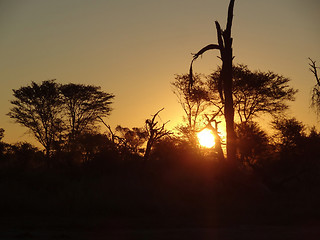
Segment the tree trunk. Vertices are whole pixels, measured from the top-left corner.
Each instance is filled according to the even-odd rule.
[[[151,148],[153,144],[153,140],[149,139],[147,143],[147,145],[144,156],[144,161],[148,161],[150,157],[151,149]]]
[[[210,44],[202,49],[194,55],[190,68],[190,78],[189,91],[193,84],[192,69],[192,65],[194,61],[201,55],[205,52],[209,50],[219,49],[221,57],[222,62],[222,66],[220,78],[218,84],[218,89],[221,100],[224,105],[224,114],[226,123],[227,143],[227,158],[230,163],[236,163],[236,138],[234,130],[234,117],[233,94],[233,89],[232,85],[233,77],[233,67],[232,60],[233,62],[232,43],[231,32],[233,16],[233,12],[234,4],[235,0],[230,0],[228,11],[227,23],[226,30],[222,31],[222,30],[218,21],[215,22],[217,31],[218,44]]]
[[[218,43],[219,43],[222,62],[221,79],[220,81],[223,83],[223,88],[224,100],[224,113],[226,123],[227,143],[227,158],[230,163],[235,163],[236,159],[236,139],[234,129],[234,119],[233,92],[233,72],[232,74],[233,69],[232,65],[233,57],[232,44],[231,31],[233,15],[234,0],[231,0],[229,6],[228,11],[227,26],[225,31],[221,31],[220,26],[216,21],[216,23],[218,38]]]
[[[236,147],[234,127],[234,110],[232,90],[232,58],[233,58],[232,54],[232,50],[231,43],[228,47],[226,43],[226,47],[225,49],[222,70],[222,80],[224,84],[224,89],[225,105],[224,114],[226,123],[227,141],[227,153],[228,161],[231,162],[235,162],[236,158]]]

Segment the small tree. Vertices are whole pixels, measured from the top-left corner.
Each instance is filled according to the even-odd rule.
[[[235,129],[236,131],[238,143],[238,151],[239,157],[241,161],[244,166],[255,167],[259,164],[259,160],[261,160],[268,156],[269,144],[269,139],[266,133],[261,129],[257,123],[253,122],[243,122],[236,125]]]
[[[131,129],[119,125],[116,127],[116,131],[120,133],[120,138],[119,136],[117,137],[118,143],[122,149],[127,150],[132,153],[137,154],[138,154],[144,151],[143,150],[142,146],[145,142],[147,138],[147,133],[145,129],[143,128],[139,128],[135,127]]]
[[[171,135],[171,132],[165,129],[165,127],[166,123],[165,123],[160,126],[156,120],[156,117],[158,117],[158,115],[163,109],[162,107],[162,109],[157,112],[157,113],[153,115],[152,119],[148,119],[146,120],[146,124],[147,140],[147,144],[144,156],[144,160],[148,160],[149,159],[152,147],[164,137]]]
[[[209,118],[207,115],[205,115],[207,122],[204,129],[206,128],[212,131],[212,133],[214,137],[215,143],[214,148],[217,154],[217,157],[219,161],[221,160],[225,160],[222,148],[222,140],[220,136],[219,137],[218,124],[222,121],[216,121],[215,118],[217,116],[220,114],[221,109],[219,109],[219,111],[212,115],[210,119]],[[213,122],[215,123],[213,127],[212,125],[212,121]]]
[[[281,119],[276,119],[273,121],[273,125],[274,129],[278,131],[278,133],[275,137],[279,140],[278,141],[281,145],[282,150],[288,151],[288,152],[297,147],[301,146],[301,143],[306,134],[305,133],[305,127],[303,123],[299,121],[294,118],[279,118]]]
[[[189,77],[186,73],[185,75],[176,75],[175,81],[171,83],[173,92],[177,97],[180,104],[185,114],[184,119],[187,125],[178,127],[179,131],[191,142],[195,142],[195,133],[198,129],[198,123],[201,116],[210,105],[211,98],[207,84],[201,79],[201,75],[197,74],[193,77],[193,85],[192,89],[189,89]],[[211,102],[216,102],[215,100]]]
[[[32,81],[31,86],[22,87],[13,91],[15,100],[10,101],[14,106],[7,115],[18,123],[23,126],[28,128],[38,141],[45,149],[47,157],[49,157],[54,142],[58,137],[61,131],[61,107],[62,102],[59,93],[59,87],[55,80],[50,80],[44,81],[40,84],[33,82]]]

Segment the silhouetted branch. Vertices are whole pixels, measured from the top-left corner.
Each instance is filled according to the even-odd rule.
[[[221,138],[218,133],[218,124],[222,122],[220,121],[216,121],[215,118],[216,117],[219,115],[222,110],[222,106],[215,114],[214,113],[210,119],[206,113],[205,116],[207,120],[208,123],[206,125],[201,131],[205,129],[206,128],[212,131],[215,141],[215,149],[218,155],[218,159],[220,160],[224,160],[224,156],[223,151],[221,146],[222,144]],[[211,123],[214,122],[215,124],[214,128]]]
[[[312,62],[310,63],[309,64],[310,68],[309,69],[314,75],[316,79],[318,85],[320,86],[320,80],[318,76],[317,69],[318,68],[320,69],[319,67],[316,67],[316,61],[314,61],[310,58],[307,58]]]
[[[193,66],[192,68],[193,64],[194,60],[195,60],[201,55],[207,51],[209,50],[220,49],[220,46],[216,44],[211,44],[207,45],[207,46],[203,48],[195,54],[191,54],[193,55],[193,58],[190,65],[189,74],[189,91],[190,91],[192,86],[193,86],[194,81],[193,80]]]
[[[104,120],[99,116],[98,119],[106,126],[108,130],[111,135],[111,139],[114,144],[115,142],[115,138],[117,138],[119,137],[115,135],[112,130],[110,126],[111,125],[106,124]]]
[[[226,31],[225,31],[228,35],[229,39],[231,35],[231,31],[233,16],[234,2],[236,1],[232,0],[231,0],[228,8],[228,13],[227,24]]]
[[[310,63],[309,64],[310,68],[309,69],[313,74],[315,76],[316,82],[315,86],[313,87],[311,101],[311,108],[312,106],[315,110],[317,114],[320,114],[320,81],[317,70],[319,67],[316,66],[316,61],[314,61],[310,58],[308,59],[312,62]]]
[[[210,44],[208,45],[200,50],[200,51],[195,54],[193,54],[193,60],[195,60],[201,55],[207,51],[210,50],[220,49],[220,46],[216,44]]]

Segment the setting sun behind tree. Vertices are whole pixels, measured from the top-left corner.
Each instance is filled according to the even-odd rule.
[[[206,128],[197,134],[198,140],[200,145],[207,148],[212,148],[215,144],[215,139],[213,134],[212,131]]]

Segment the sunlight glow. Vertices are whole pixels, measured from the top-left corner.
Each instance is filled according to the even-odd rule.
[[[215,141],[214,136],[211,130],[207,129],[205,129],[203,130],[197,134],[198,140],[201,146],[208,148],[212,148],[215,144]]]

